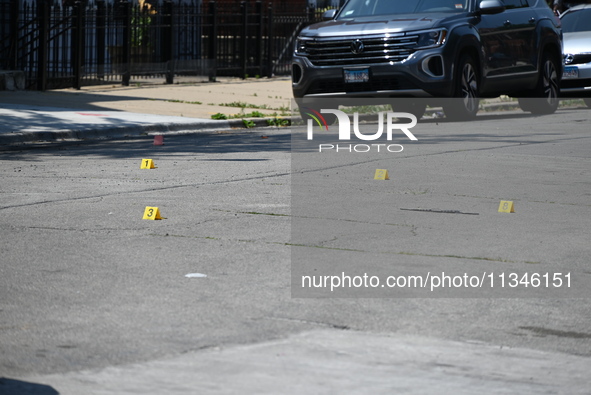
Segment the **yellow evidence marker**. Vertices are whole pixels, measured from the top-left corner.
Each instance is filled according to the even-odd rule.
[[[144,214],[142,219],[151,220],[159,220],[164,219],[164,218],[160,216],[159,208],[157,207],[151,207],[147,206],[145,209]]]
[[[142,159],[140,169],[152,169],[156,168],[152,159]]]
[[[375,175],[374,178],[376,180],[389,180],[388,171],[385,169],[376,169]]]
[[[513,201],[501,201],[499,207],[498,212],[509,213],[514,213],[514,205]]]

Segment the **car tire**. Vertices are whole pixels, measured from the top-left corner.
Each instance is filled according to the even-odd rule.
[[[558,71],[558,64],[554,56],[546,52],[543,56],[541,73],[539,77],[537,87],[532,93],[533,97],[519,98],[519,104],[522,110],[528,112],[538,115],[552,114],[557,110],[559,103],[560,87],[559,89],[560,81]]]
[[[587,107],[591,108],[591,98],[584,98],[584,101],[587,106]]]
[[[518,98],[519,107],[520,107],[523,112],[533,112],[532,110],[535,105],[535,100],[537,99],[527,98]]]
[[[454,100],[448,100],[443,106],[446,117],[451,120],[469,120],[475,118],[479,108],[479,77],[475,60],[468,54],[463,54],[456,69],[454,95],[453,93]]]

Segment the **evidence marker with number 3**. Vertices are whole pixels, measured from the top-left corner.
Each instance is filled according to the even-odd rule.
[[[140,169],[152,169],[156,168],[152,159],[142,159]]]
[[[389,180],[389,178],[388,171],[385,169],[376,169],[374,177],[374,180]]]
[[[158,207],[153,207],[147,206],[145,209],[144,214],[142,219],[149,220],[160,220],[165,218],[161,217],[160,212]]]
[[[513,201],[501,201],[499,207],[498,212],[505,213],[515,213],[514,209],[514,205]]]

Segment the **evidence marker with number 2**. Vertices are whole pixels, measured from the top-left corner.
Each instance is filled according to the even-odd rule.
[[[374,177],[374,180],[389,180],[389,178],[388,171],[385,169],[376,169]]]
[[[160,220],[165,218],[161,217],[160,212],[158,207],[153,207],[147,206],[145,209],[144,214],[142,219],[149,220]]]
[[[515,213],[514,209],[514,205],[513,201],[501,201],[499,207],[498,212],[505,213]]]

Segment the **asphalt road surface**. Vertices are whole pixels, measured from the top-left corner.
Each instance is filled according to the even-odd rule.
[[[1,150],[0,156],[0,376],[12,380],[49,383],[61,394],[60,376],[176,358],[206,359],[212,349],[233,350],[319,331],[329,331],[318,344],[339,343],[343,346],[363,343],[376,353],[393,337],[412,344],[415,337],[454,346],[458,356],[475,344],[519,349],[527,358],[519,363],[533,365],[539,352],[550,361],[573,359],[576,363],[555,365],[556,372],[540,370],[538,380],[559,380],[565,393],[584,393],[585,379],[579,375],[591,367],[591,135],[591,110],[573,109],[538,117],[521,113],[479,116],[478,122],[459,123],[431,120],[419,123],[413,130],[419,141],[399,140],[404,152],[364,157],[358,154],[301,152],[291,153],[292,135],[303,136],[304,128],[259,129],[230,133],[165,136],[164,146],[153,146],[151,138],[41,145]],[[513,272],[544,273],[571,273],[569,289],[518,286],[486,292],[407,295],[405,291],[301,289],[299,276],[316,270],[339,274],[342,267],[363,272],[392,273],[403,269],[410,274],[438,273],[445,270],[497,276]],[[302,353],[297,361],[329,362],[317,349]],[[158,207],[162,220],[142,220],[147,207]],[[498,213],[500,200],[513,201],[515,213]],[[373,180],[375,169],[388,169],[390,180]],[[216,369],[219,389],[234,372],[229,367],[226,376]],[[140,169],[143,159],[153,159],[155,169]],[[255,374],[241,383],[245,388],[257,381]],[[249,348],[252,358],[267,358]]]

